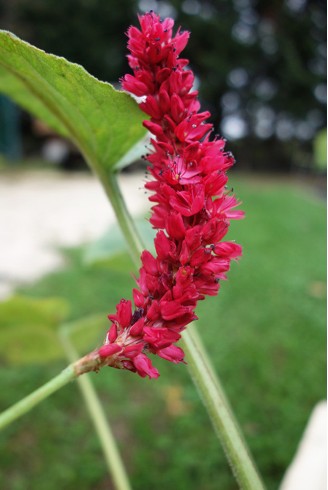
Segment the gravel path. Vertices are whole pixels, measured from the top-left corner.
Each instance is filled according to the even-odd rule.
[[[63,259],[57,248],[61,246],[76,246],[95,239],[102,235],[115,220],[114,214],[98,181],[91,174],[77,173],[72,174],[48,171],[19,172],[15,171],[1,174],[0,179],[0,300],[12,294],[15,286],[33,281],[48,272],[62,265]],[[120,179],[120,185],[128,207],[133,215],[140,215],[150,207],[142,188],[144,176],[141,172],[137,174],[124,174]]]

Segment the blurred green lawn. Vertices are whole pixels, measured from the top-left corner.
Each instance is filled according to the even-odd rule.
[[[236,239],[244,248],[244,258],[237,264],[233,264],[228,281],[223,283],[219,297],[206,299],[198,308],[199,328],[237,416],[240,421],[251,450],[269,489],[276,489],[294,453],[314,404],[325,396],[325,207],[313,188],[300,188],[288,183],[234,177],[234,187],[246,211],[246,220],[232,224],[229,239]],[[130,373],[106,369],[93,377],[116,435],[135,490],[153,489],[202,490],[232,490],[237,488],[226,462],[224,455],[188,375],[186,365],[175,366],[158,359],[153,359],[162,374],[158,381],[144,380]],[[6,490],[98,490],[112,488],[99,445],[77,387],[72,385],[63,389],[0,434],[0,487]],[[33,297],[59,296],[71,302],[70,321],[100,312],[111,312],[121,297],[131,298],[133,265],[125,255],[98,266],[85,266],[81,248],[67,252],[67,268],[46,277],[22,292]],[[45,365],[9,366],[3,361],[0,372],[0,408],[5,408],[56,374],[66,364],[64,360]],[[108,323],[104,314],[104,332]]]

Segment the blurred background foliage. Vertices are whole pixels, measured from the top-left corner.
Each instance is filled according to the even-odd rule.
[[[0,0],[0,27],[13,31],[17,35],[43,49],[81,64],[91,73],[101,79],[114,83],[129,70],[126,60],[126,39],[124,33],[130,24],[136,23],[136,14],[153,9],[161,15],[175,17],[176,23],[192,33],[185,55],[191,62],[204,109],[211,110],[216,131],[229,139],[229,147],[237,158],[240,169],[288,171],[292,169],[316,169],[317,161],[313,148],[316,135],[325,125],[326,84],[325,80],[326,62],[326,2],[322,0],[185,0],[158,1],[152,0],[122,0],[118,1],[98,0],[67,0],[58,6],[57,0]],[[25,138],[24,150],[28,153],[36,149],[30,138]],[[25,137],[29,127],[24,117],[23,122]]]

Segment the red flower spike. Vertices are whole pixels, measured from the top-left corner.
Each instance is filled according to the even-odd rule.
[[[232,259],[238,259],[242,253],[241,246],[231,241],[221,242],[228,230],[231,219],[243,218],[243,212],[235,209],[239,203],[226,189],[227,178],[226,172],[234,163],[233,155],[224,152],[224,140],[217,137],[211,141],[212,124],[208,123],[210,112],[199,112],[198,92],[193,90],[194,76],[191,70],[186,69],[188,60],[178,58],[189,40],[189,33],[179,31],[173,36],[174,21],[169,18],[162,20],[154,13],[150,12],[139,17],[140,29],[131,26],[128,31],[129,64],[133,71],[133,75],[127,74],[122,80],[123,89],[143,99],[138,107],[150,117],[142,123],[155,136],[151,139],[152,151],[146,158],[149,163],[148,169],[154,180],[145,185],[151,193],[150,201],[155,203],[149,222],[158,230],[154,242],[157,256],[153,256],[149,251],[143,251],[137,286],[133,291],[134,311],[131,301],[123,300],[116,306],[116,314],[108,316],[112,323],[104,344],[98,351],[102,364],[138,373],[142,377],[157,378],[159,374],[150,361],[148,354],[155,354],[173,363],[183,363],[184,355],[182,349],[174,345],[180,338],[180,334],[190,322],[196,319],[195,310],[198,301],[203,300],[206,295],[217,295],[221,280],[225,279]]]

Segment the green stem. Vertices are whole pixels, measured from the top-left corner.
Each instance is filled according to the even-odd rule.
[[[188,325],[188,331],[183,331],[183,347],[185,351],[189,370],[193,380],[198,390],[212,422],[214,428],[220,440],[232,469],[240,488],[247,490],[263,490],[264,488],[247,447],[238,424],[232,412],[220,382],[211,364],[208,356],[205,351],[194,325]]]
[[[88,374],[76,379],[87,407],[102,447],[107,465],[117,490],[131,490],[127,474],[112,432],[96,392]],[[60,333],[60,337],[65,350],[70,361],[73,362],[78,358],[77,354],[72,344],[69,339],[68,334],[63,327]]]
[[[29,411],[35,406],[42,401],[68,383],[77,377],[74,365],[70,365],[65,369],[61,373],[41,387],[12,406],[0,414],[0,430],[15,420]]]
[[[264,488],[235,418],[232,413],[218,378],[211,365],[208,354],[200,338],[190,325],[187,330],[183,332],[183,338],[188,361],[188,367],[194,382],[201,395],[203,401],[216,432],[220,439],[233,472],[241,489],[246,490],[263,490]],[[114,198],[113,207],[115,211],[124,204],[117,217],[123,234],[129,244],[133,241],[134,245],[131,249],[131,255],[135,263],[139,266],[139,260],[140,254],[143,249],[142,242],[127,210],[116,181],[114,185],[115,176],[110,178],[110,192],[106,192],[110,199]],[[123,226],[120,220],[123,213],[124,221]]]
[[[64,386],[82,374],[93,371],[98,371],[102,364],[102,360],[99,355],[97,350],[96,350],[79,359],[64,369],[61,373],[39,388],[0,414],[0,430],[15,420],[29,411],[35,406]]]

